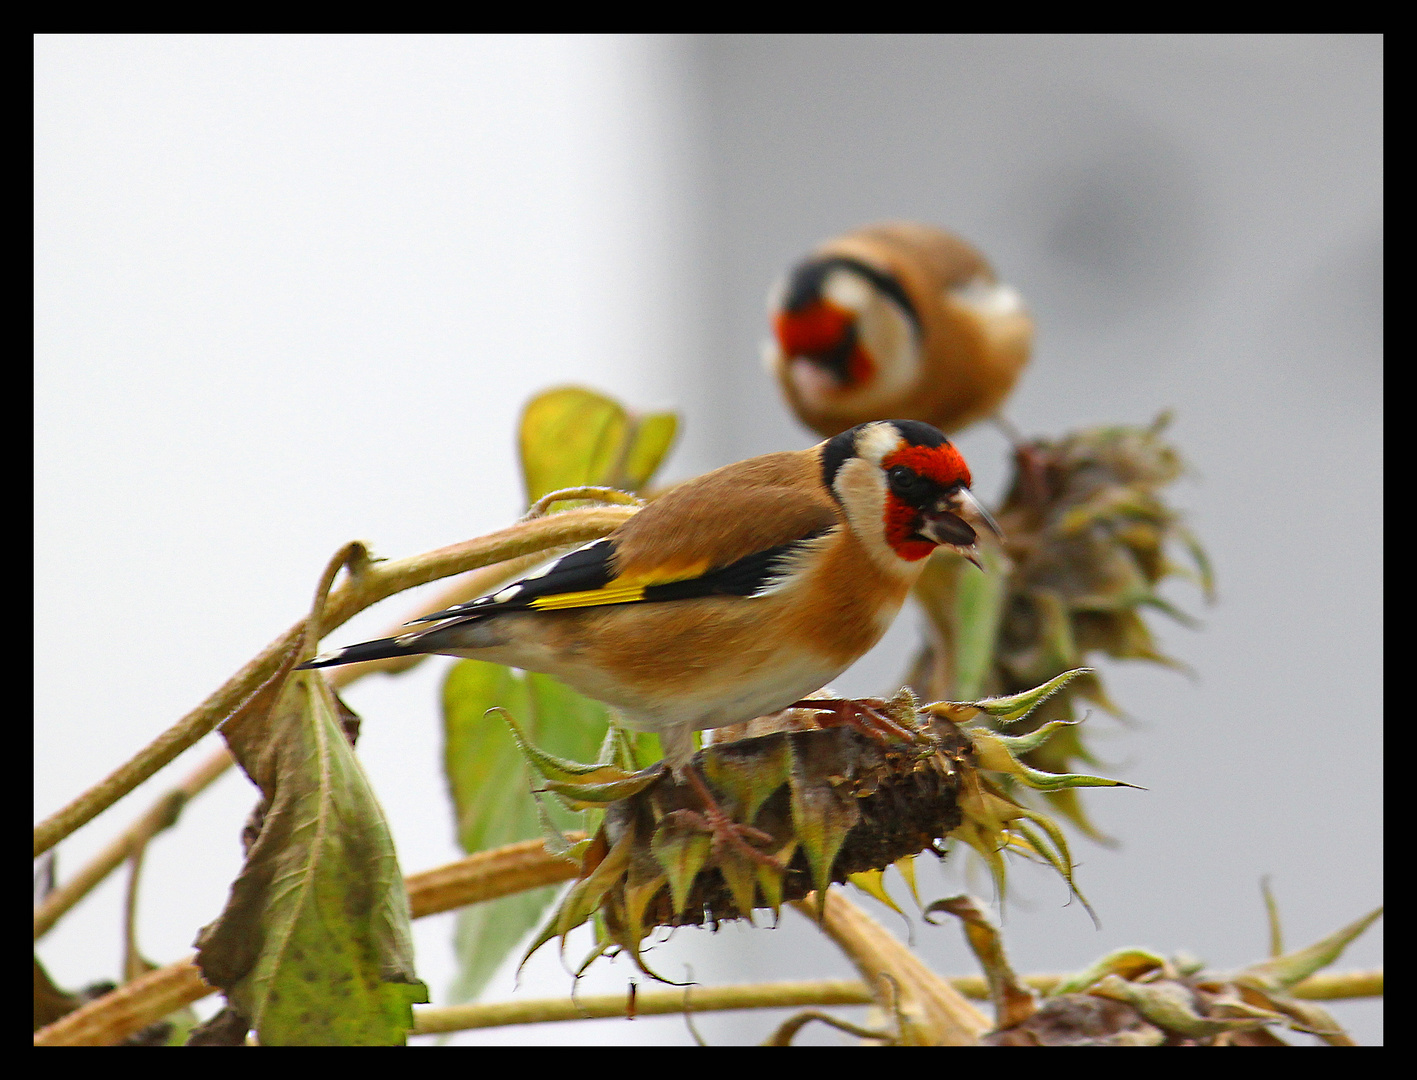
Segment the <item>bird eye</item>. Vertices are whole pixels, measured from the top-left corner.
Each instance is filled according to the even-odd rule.
[[[906,466],[898,465],[890,468],[887,473],[888,482],[892,492],[907,502],[917,503],[923,500],[929,492],[931,482]]]

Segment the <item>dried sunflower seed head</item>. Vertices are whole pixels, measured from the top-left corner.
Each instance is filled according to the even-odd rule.
[[[693,763],[725,813],[755,831],[759,859],[731,844],[716,844],[704,825],[698,793],[663,767],[629,773],[612,765],[589,768],[551,758],[520,739],[529,763],[543,778],[543,787],[573,807],[604,810],[599,829],[583,853],[581,875],[528,953],[594,917],[599,935],[595,955],[617,946],[641,964],[640,944],[655,926],[715,925],[768,909],[776,916],[782,904],[854,878],[870,891],[873,874],[927,850],[941,855],[948,841],[958,838],[985,854],[1003,889],[1003,849],[1048,861],[1071,883],[1072,865],[1063,835],[1048,818],[1015,802],[1004,789],[1006,779],[1036,787],[1117,784],[1085,776],[1050,777],[1021,765],[1013,743],[972,722],[988,715],[1021,715],[1066,682],[1071,675],[1012,698],[918,707],[908,690],[878,707],[911,737],[892,740],[847,726],[823,726],[802,710],[757,724],[753,736],[715,743],[696,754]]]
[[[912,667],[909,684],[924,697],[1013,694],[1088,663],[1094,655],[1143,660],[1185,670],[1185,665],[1161,653],[1143,616],[1151,608],[1189,625],[1194,622],[1156,591],[1169,575],[1187,576],[1201,585],[1208,599],[1214,594],[1211,567],[1202,549],[1162,491],[1186,471],[1179,455],[1161,436],[1169,419],[1165,414],[1149,427],[1107,427],[1076,432],[1056,440],[1038,440],[1017,448],[1013,482],[997,516],[1006,540],[989,580],[955,560],[933,559],[916,591],[929,616],[932,638]],[[1115,715],[1122,715],[1093,671],[1076,679],[1029,720],[1033,727],[1075,718],[1077,701],[1088,701]],[[1075,730],[1064,731],[1024,756],[1030,767],[1067,774],[1079,763],[1098,764]],[[1074,790],[1048,793],[1049,804],[1089,834],[1103,840],[1084,814]],[[1170,551],[1185,550],[1192,566],[1172,560]]]

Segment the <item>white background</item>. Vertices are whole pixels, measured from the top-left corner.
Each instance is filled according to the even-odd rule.
[[[1221,601],[1208,611],[1183,583],[1168,595],[1206,620],[1199,633],[1160,624],[1164,646],[1198,670],[1195,682],[1152,667],[1109,667],[1108,684],[1139,725],[1092,720],[1110,772],[1149,789],[1092,793],[1087,801],[1118,849],[1078,842],[1079,879],[1103,920],[1099,933],[1056,881],[1019,867],[1004,921],[1019,970],[1070,970],[1124,944],[1194,952],[1220,968],[1260,958],[1266,938],[1257,880],[1271,874],[1291,945],[1312,941],[1381,902],[1382,40],[1373,38],[224,38],[40,37],[36,43],[35,820],[54,811],[188,711],[305,610],[318,573],[337,546],[357,536],[388,557],[415,553],[500,527],[520,510],[512,432],[523,400],[546,385],[581,381],[641,407],[678,406],[687,426],[668,477],[812,440],[783,411],[756,358],[772,278],[817,240],[878,217],[915,217],[952,227],[979,244],[1026,297],[1039,325],[1039,350],[1008,410],[1016,425],[1039,434],[1178,411],[1173,434],[1196,472],[1174,492],[1216,562]],[[368,679],[348,694],[365,721],[358,751],[390,816],[405,873],[457,857],[439,765],[438,660],[401,679]],[[254,788],[233,772],[199,800],[148,852],[139,938],[154,961],[176,960],[223,904]],[[780,928],[681,933],[653,955],[665,972],[710,982],[850,974],[801,919]],[[118,975],[120,874],[44,939],[39,953],[61,986]],[[212,738],[59,847],[61,879],[211,751]],[[458,1041],[688,1041],[683,1021],[673,1018],[502,1030]],[[911,616],[840,685],[855,694],[890,689],[913,645]],[[419,971],[439,1002],[452,978],[450,914],[415,924]],[[960,438],[986,500],[999,495],[1005,447],[987,428]],[[974,970],[957,929],[915,925],[916,946],[942,972]],[[779,1017],[731,1013],[697,1020],[710,1042],[758,1041]],[[334,635],[337,644],[375,635],[413,603],[407,596],[384,603]],[[548,948],[527,969],[521,993],[563,994],[569,983]],[[1361,1042],[1382,1041],[1380,1003],[1334,1006]],[[989,884],[950,868],[926,880],[927,899]],[[581,992],[624,990],[628,966],[601,962]],[[1339,964],[1381,964],[1381,922]],[[486,997],[511,993],[507,972]]]

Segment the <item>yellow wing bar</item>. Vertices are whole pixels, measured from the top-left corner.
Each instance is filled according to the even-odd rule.
[[[702,576],[708,568],[707,561],[699,561],[692,564],[656,567],[651,571],[622,575],[598,589],[549,594],[529,600],[529,606],[537,610],[549,610],[636,602],[644,599],[647,588],[688,580]]]
[[[537,610],[552,610],[635,602],[643,599],[646,586],[612,583],[600,589],[555,594],[533,598],[528,605]]]

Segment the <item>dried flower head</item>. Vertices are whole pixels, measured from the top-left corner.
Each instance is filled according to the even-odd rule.
[[[930,640],[913,665],[908,682],[923,697],[1010,695],[1088,663],[1097,655],[1147,661],[1185,670],[1185,665],[1161,653],[1142,614],[1150,607],[1190,626],[1194,621],[1158,594],[1159,583],[1178,574],[1198,581],[1209,599],[1214,587],[1205,553],[1161,492],[1185,472],[1177,451],[1161,437],[1170,417],[1164,414],[1147,428],[1120,426],[1082,430],[1056,440],[1038,440],[1018,448],[1012,485],[997,518],[1006,539],[993,575],[978,575],[958,561],[934,560],[916,590],[929,618]],[[1078,677],[1028,720],[1035,726],[1076,717],[1076,700],[1090,701],[1114,715],[1121,715],[1094,671]],[[1099,764],[1074,730],[1066,730],[1024,755],[1031,767],[1052,772],[1068,772],[1079,763]],[[1086,817],[1074,790],[1049,792],[1050,805],[1096,838],[1101,838]],[[1188,553],[1192,567],[1173,561],[1167,552],[1178,545]]]
[[[639,947],[652,928],[721,923],[767,909],[776,916],[782,904],[848,881],[879,895],[879,873],[927,851],[943,856],[951,839],[962,840],[984,856],[1003,891],[1005,849],[1050,863],[1072,886],[1072,865],[1064,836],[1052,821],[1009,797],[1008,780],[1044,790],[1120,783],[1089,776],[1042,774],[1019,761],[1020,749],[1032,749],[1065,727],[1055,723],[1018,740],[1000,736],[979,721],[987,716],[1007,721],[1025,715],[1078,673],[1068,673],[1042,686],[1008,698],[919,706],[908,689],[875,706],[910,736],[885,742],[848,726],[821,727],[804,708],[756,723],[758,734],[708,746],[694,760],[716,800],[737,821],[761,832],[763,859],[754,859],[730,844],[716,845],[701,823],[696,793],[660,765],[634,771],[618,762],[613,733],[600,764],[581,764],[554,758],[530,744],[510,717],[515,735],[542,788],[573,809],[602,811],[598,831],[577,847],[553,832],[550,842],[581,863],[581,874],[527,954],[594,917],[598,944],[590,959],[618,946],[644,968]]]

